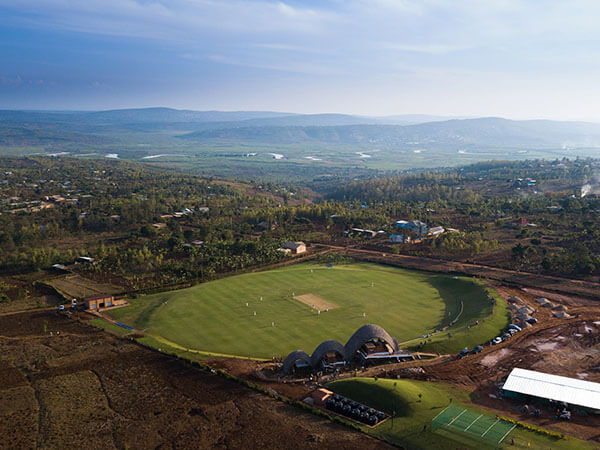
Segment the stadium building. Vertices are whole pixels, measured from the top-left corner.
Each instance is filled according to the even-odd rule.
[[[311,356],[301,350],[294,351],[287,356],[281,369],[283,373],[288,374],[297,369],[304,369],[309,366],[313,371],[320,371],[333,370],[354,361],[359,361],[363,366],[372,361],[380,362],[387,361],[401,361],[409,359],[413,359],[412,354],[400,350],[396,339],[391,337],[384,329],[376,325],[369,324],[361,327],[353,334],[345,345],[333,340],[323,341],[314,351]]]

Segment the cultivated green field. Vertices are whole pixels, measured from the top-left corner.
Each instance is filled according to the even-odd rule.
[[[446,384],[417,381],[404,379],[398,380],[363,378],[354,378],[332,382],[327,385],[328,389],[385,412],[391,415],[395,411],[394,421],[390,419],[374,428],[363,426],[366,432],[405,448],[418,449],[429,449],[433,448],[441,450],[459,448],[496,448],[478,440],[468,440],[459,435],[431,432],[431,420],[450,405],[464,407],[479,414],[493,417],[492,413],[478,408],[470,403],[468,392]],[[570,437],[556,439],[517,427],[509,434],[500,447],[508,449],[518,448],[527,449],[531,448],[558,449],[577,449],[594,448],[593,444]]]
[[[335,339],[344,344],[355,330],[367,323],[379,324],[401,343],[430,332],[455,318],[464,304],[463,312],[458,322],[452,329],[462,331],[460,342],[445,337],[442,344],[453,351],[468,345],[476,345],[496,335],[507,323],[505,304],[500,302],[493,311],[484,288],[472,280],[412,271],[370,264],[349,264],[330,267],[313,264],[298,264],[284,268],[235,276],[198,285],[191,288],[146,296],[132,301],[132,306],[112,311],[111,317],[143,330],[160,341],[206,352],[265,358],[284,356],[291,351],[301,349],[311,353],[318,344],[327,339]],[[338,307],[319,312],[295,298],[304,294],[313,294]],[[490,319],[467,331],[467,325],[486,318]]]

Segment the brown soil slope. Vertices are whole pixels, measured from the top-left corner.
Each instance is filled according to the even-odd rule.
[[[0,448],[317,448],[380,448],[386,445],[356,432],[277,401],[216,375],[199,370],[169,357],[114,337],[48,311],[37,311],[0,317]]]

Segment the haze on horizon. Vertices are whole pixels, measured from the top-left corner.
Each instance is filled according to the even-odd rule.
[[[87,0],[83,2],[64,0],[0,0],[0,109],[91,110],[155,106],[202,110],[268,110],[307,113],[333,112],[368,115],[421,114],[600,121],[600,89],[596,80],[600,79],[600,4],[590,0],[558,1],[396,0],[301,1],[235,0]]]

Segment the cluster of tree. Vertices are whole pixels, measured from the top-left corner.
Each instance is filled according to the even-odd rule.
[[[329,243],[347,240],[343,232],[354,227],[395,233],[394,221],[420,219],[430,225],[461,229],[420,244],[395,249],[419,255],[463,259],[489,259],[491,264],[561,275],[581,276],[600,275],[600,199],[595,195],[579,196],[579,187],[600,167],[597,160],[568,160],[482,163],[460,168],[353,181],[347,184],[321,180],[325,192],[318,196],[301,186],[254,182],[226,182],[120,161],[33,157],[0,159],[0,273],[23,272],[47,268],[56,263],[71,264],[80,256],[91,256],[98,262],[80,269],[95,277],[118,277],[124,285],[134,289],[171,284],[198,279],[210,279],[217,274],[277,262],[284,257],[276,250],[286,240]],[[524,178],[536,179],[536,186],[519,190],[516,185]],[[514,226],[512,220],[524,216],[537,226]],[[43,204],[50,207],[30,209]]]

